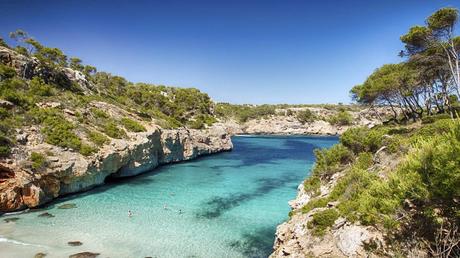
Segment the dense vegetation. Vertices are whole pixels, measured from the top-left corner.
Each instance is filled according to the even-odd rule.
[[[415,26],[409,29],[408,33],[400,37],[406,49],[400,52],[400,56],[404,58],[403,62],[396,64],[386,64],[374,71],[362,85],[355,86],[351,91],[354,98],[360,103],[376,105],[388,105],[393,109],[396,120],[400,109],[404,120],[415,119],[434,114],[448,112],[453,118],[459,107],[458,99],[460,95],[460,68],[459,64],[460,44],[460,37],[454,35],[454,28],[458,21],[459,15],[458,10],[453,8],[442,8],[426,19],[426,26]]]
[[[406,50],[400,54],[408,59],[399,64],[385,65],[377,70],[361,85],[355,86],[352,90],[353,96],[358,102],[375,105],[389,105],[394,109],[395,122],[373,128],[358,127],[347,130],[340,138],[340,143],[329,149],[315,150],[317,160],[309,178],[304,183],[304,188],[313,198],[300,211],[304,213],[315,211],[312,219],[307,226],[311,229],[313,234],[322,235],[332,226],[337,218],[341,217],[360,224],[374,226],[385,233],[389,245],[393,250],[393,254],[407,255],[408,248],[420,248],[426,250],[433,257],[460,257],[460,251],[460,163],[460,121],[457,117],[458,103],[460,37],[453,37],[453,28],[458,19],[458,10],[451,8],[444,8],[435,13],[427,19],[427,25],[413,27],[400,39],[405,43]],[[340,173],[336,184],[328,195],[320,196],[320,186],[329,180]]]
[[[352,221],[358,221],[364,225],[372,225],[390,232],[390,241],[406,235],[408,242],[413,236],[419,241],[423,240],[429,243],[427,248],[436,248],[435,238],[440,234],[455,232],[457,234],[460,221],[460,161],[458,154],[460,147],[460,121],[447,118],[419,127],[383,126],[373,129],[359,127],[350,129],[340,138],[340,143],[331,148],[316,151],[317,161],[310,177],[304,184],[306,191],[316,197],[302,208],[302,212],[309,212],[316,208],[326,208],[330,202],[338,202],[334,212],[329,212],[328,217],[322,217],[326,212],[318,213],[309,225],[316,233],[323,234],[326,228],[332,226],[335,220],[326,218],[331,217],[336,218],[340,216]],[[321,182],[328,181],[337,171],[344,174],[327,197],[318,197]],[[393,159],[397,157],[403,157],[395,168],[389,167],[385,170],[380,167],[380,159]],[[458,254],[460,246],[452,242],[455,246],[453,250]]]
[[[5,157],[10,154],[12,146],[16,144],[15,136],[17,127],[39,125],[47,143],[74,150],[86,155],[90,155],[103,145],[110,142],[109,138],[120,139],[127,137],[127,132],[142,132],[147,130],[141,121],[153,121],[165,128],[173,128],[184,126],[200,129],[213,124],[216,120],[213,113],[214,105],[208,95],[193,88],[179,88],[139,83],[132,83],[121,77],[98,71],[95,67],[82,64],[82,60],[74,57],[68,58],[61,50],[44,46],[25,32],[20,30],[9,34],[16,42],[15,46],[8,46],[0,37],[0,45],[11,49],[25,56],[35,58],[38,62],[33,75],[27,74],[31,71],[24,70],[23,74],[16,74],[16,70],[11,67],[7,59],[0,63],[0,100],[7,101],[0,106],[0,157]],[[132,113],[128,116],[114,115],[92,105],[97,102],[104,102]],[[88,81],[87,85],[82,85],[68,79],[65,75],[67,67],[82,73]],[[56,99],[60,102],[55,106],[42,106],[42,103],[56,103]]]

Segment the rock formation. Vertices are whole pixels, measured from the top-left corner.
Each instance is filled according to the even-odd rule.
[[[6,212],[20,210],[39,206],[63,195],[87,190],[104,183],[105,179],[110,176],[115,177],[121,177],[132,176],[149,171],[160,165],[192,159],[204,155],[231,150],[232,146],[230,135],[225,132],[224,128],[216,126],[205,130],[191,130],[187,129],[169,130],[164,130],[157,128],[141,133],[132,133],[129,139],[113,139],[111,144],[105,146],[96,154],[90,157],[85,157],[75,152],[44,143],[27,146],[30,150],[57,154],[49,157],[49,164],[45,171],[35,173],[26,169],[20,164],[21,160],[17,159],[6,162],[0,163],[0,211]]]

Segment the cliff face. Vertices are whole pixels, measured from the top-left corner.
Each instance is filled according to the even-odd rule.
[[[339,111],[318,107],[299,108],[279,109],[276,115],[254,119],[241,123],[236,122],[232,120],[226,121],[224,124],[230,133],[235,134],[260,134],[289,135],[340,135],[350,127],[359,126],[365,126],[370,128],[380,124],[390,116],[392,111],[388,108],[383,107],[371,108],[363,108],[348,111],[352,118],[352,123],[348,125],[340,125],[332,124],[326,120],[339,113]],[[317,118],[310,122],[301,123],[295,115],[289,115],[288,109],[291,113],[308,110],[312,112]]]
[[[97,154],[90,157],[85,157],[77,153],[44,143],[30,146],[30,150],[45,152],[54,154],[48,158],[49,164],[45,171],[34,173],[26,169],[20,164],[22,160],[17,160],[0,163],[0,211],[6,212],[35,207],[48,202],[60,196],[86,190],[102,184],[108,176],[119,177],[132,176],[152,170],[160,165],[192,159],[204,155],[231,150],[232,146],[230,137],[222,127],[215,126],[207,130],[190,130],[186,129],[170,130],[163,130],[156,128],[140,133],[131,133],[129,140],[112,140],[112,144],[104,146]]]

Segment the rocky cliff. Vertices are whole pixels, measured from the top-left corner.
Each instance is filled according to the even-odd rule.
[[[308,107],[298,108],[278,109],[275,115],[267,116],[249,120],[245,122],[237,122],[234,120],[225,120],[224,125],[231,134],[253,134],[262,135],[266,134],[279,135],[340,135],[350,127],[359,126],[365,126],[370,128],[380,124],[388,119],[392,112],[389,108],[383,107],[379,107],[369,108],[361,107],[348,111],[351,116],[351,123],[346,125],[334,124],[327,120],[339,113],[339,106],[335,106],[336,109],[330,109],[319,107]],[[300,112],[308,110],[317,118],[312,121],[302,123],[295,115],[296,112]]]
[[[311,257],[378,257],[370,255],[365,249],[365,246],[376,244],[382,245],[384,241],[381,232],[370,226],[362,226],[358,224],[349,222],[342,218],[338,218],[334,223],[330,230],[323,236],[316,236],[307,226],[312,219],[314,214],[328,209],[333,209],[337,203],[332,202],[328,203],[326,208],[316,208],[307,213],[303,213],[299,210],[313,199],[311,195],[304,191],[303,182],[298,188],[298,193],[296,199],[288,202],[293,210],[291,218],[277,227],[275,236],[274,251],[270,256],[271,258],[292,257],[298,258]],[[332,189],[339,179],[344,173],[336,173],[328,183],[321,186],[321,192],[319,196],[323,197],[329,195]]]
[[[121,177],[132,176],[152,170],[160,165],[192,159],[204,155],[231,150],[232,146],[230,137],[222,127],[215,126],[206,130],[191,130],[187,129],[167,130],[156,128],[140,133],[132,133],[128,140],[112,140],[111,144],[105,146],[96,154],[89,157],[42,142],[25,146],[27,150],[45,152],[49,154],[48,160],[49,164],[44,171],[36,173],[24,167],[24,160],[16,159],[0,163],[0,211],[6,212],[36,207],[63,195],[83,191],[104,183],[105,179],[109,177]]]

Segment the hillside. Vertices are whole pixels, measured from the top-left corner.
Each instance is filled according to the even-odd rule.
[[[68,58],[60,49],[45,47],[22,31],[17,31],[11,34],[19,43],[13,48],[0,41],[0,183],[0,211],[13,211],[41,205],[59,196],[85,190],[104,183],[107,178],[136,175],[150,170],[162,164],[190,159],[198,156],[232,149],[230,135],[239,134],[319,134],[336,135],[355,125],[375,126],[383,121],[388,114],[388,108],[365,108],[360,106],[334,105],[236,105],[213,102],[207,94],[193,88],[182,88],[140,83],[132,83],[121,77],[98,71],[95,67],[83,64],[79,58]]]
[[[393,111],[393,120],[373,128],[357,127],[348,129],[340,136],[340,143],[329,149],[316,151],[316,163],[309,176],[299,187],[297,198],[291,202],[290,220],[278,227],[272,257],[460,257],[460,161],[458,153],[460,149],[459,93],[460,79],[460,37],[454,35],[454,28],[459,18],[459,11],[454,8],[442,8],[427,18],[424,26],[413,26],[400,38],[406,47],[399,54],[405,60],[396,64],[386,64],[374,71],[363,83],[352,88],[350,93],[357,102],[372,105],[385,105]]]

